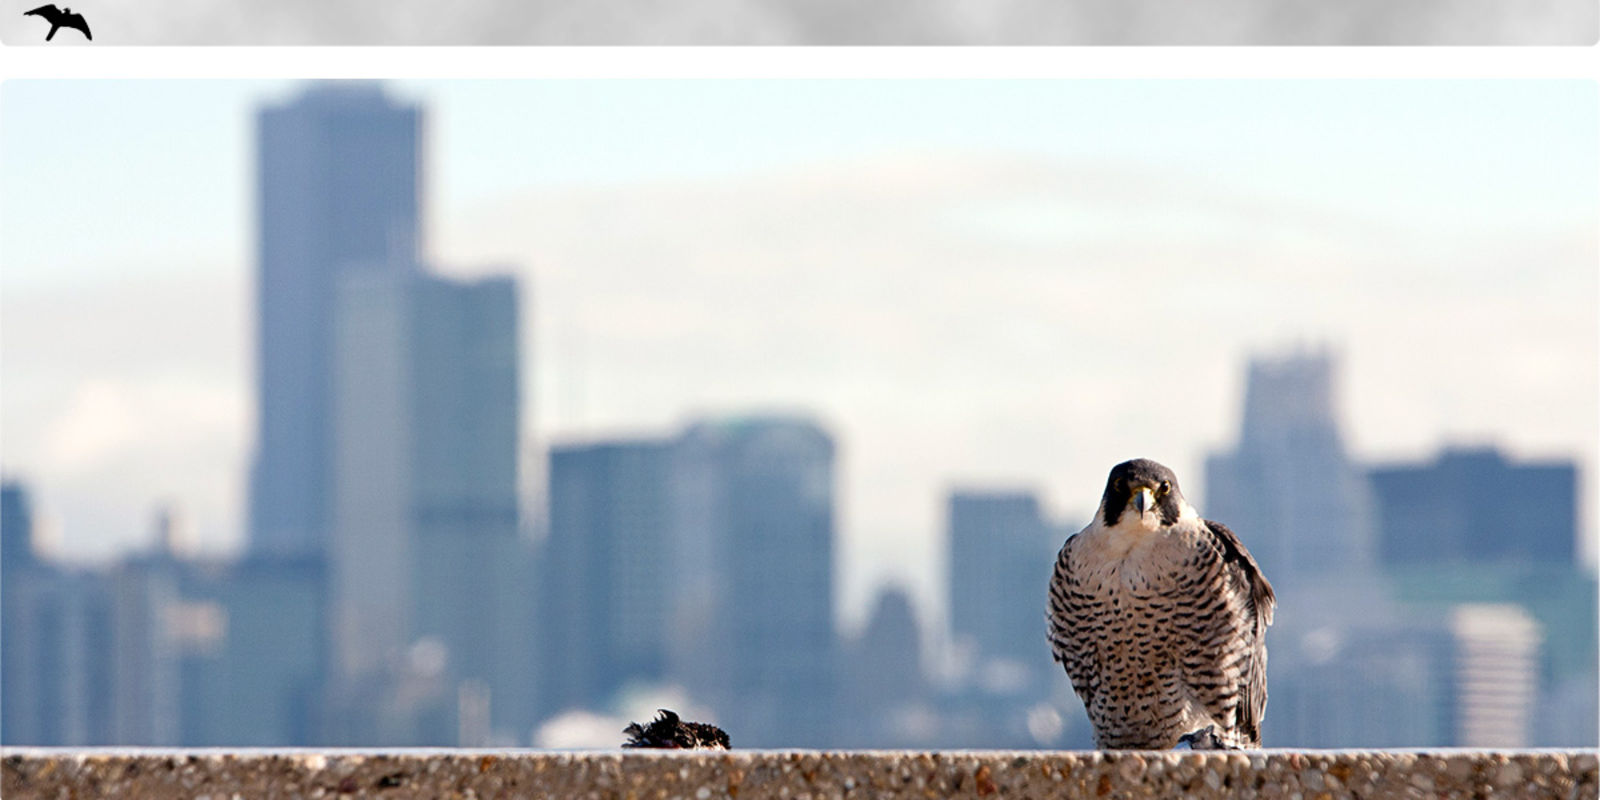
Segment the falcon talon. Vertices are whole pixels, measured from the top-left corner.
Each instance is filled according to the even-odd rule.
[[[1188,733],[1180,737],[1178,745],[1174,749],[1199,750],[1236,750],[1241,748],[1228,746],[1220,740],[1216,733],[1215,725],[1209,725],[1204,728]]]
[[[1236,534],[1221,523],[1203,519],[1184,499],[1173,470],[1153,461],[1138,458],[1113,467],[1093,522],[1062,545],[1050,584],[1047,635],[1055,659],[1063,665],[1091,720],[1097,746],[1103,749],[1236,749],[1261,747],[1260,726],[1267,700],[1265,631],[1272,621],[1276,600],[1271,586]]]

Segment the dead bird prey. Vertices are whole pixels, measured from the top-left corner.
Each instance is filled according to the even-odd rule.
[[[1205,520],[1184,499],[1173,471],[1156,462],[1140,459],[1119,464],[1111,471],[1094,522],[1065,542],[1057,559],[1049,589],[1048,636],[1055,659],[1063,665],[1090,718],[1100,749],[1169,749],[1183,741],[1191,747],[1257,748],[1267,696],[1265,630],[1272,622],[1275,600],[1272,588],[1238,537],[1223,524]]]
[[[622,746],[632,748],[690,749],[730,749],[730,742],[728,734],[713,724],[681,721],[675,712],[659,708],[657,718],[644,727],[635,722],[629,724],[623,732],[630,737]]]

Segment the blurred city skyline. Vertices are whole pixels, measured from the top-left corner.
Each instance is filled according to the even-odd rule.
[[[472,217],[486,245],[512,254],[444,267],[429,224],[434,105],[367,83],[318,83],[253,107],[251,359],[248,549],[236,555],[192,547],[177,501],[163,500],[150,547],[88,571],[40,546],[35,486],[61,477],[19,475],[0,486],[4,740],[23,743],[612,746],[631,709],[669,704],[725,723],[744,746],[1088,747],[1087,724],[1042,642],[1039,612],[1051,555],[1082,518],[1056,498],[1098,494],[1105,464],[1140,452],[1178,465],[1187,497],[1240,532],[1276,589],[1273,743],[1298,746],[1526,746],[1593,742],[1595,574],[1577,555],[1581,467],[1568,416],[1592,409],[1593,352],[1562,332],[1593,327],[1593,274],[1533,245],[1584,202],[1481,219],[1512,175],[1472,174],[1492,198],[1428,206],[1437,216],[1412,228],[1243,200],[1213,183],[1054,161],[1023,151],[857,158],[687,181],[518,189],[503,210]],[[191,315],[212,300],[193,290],[165,305],[122,293],[103,309],[58,311],[58,335],[23,338],[23,396],[46,401],[51,366],[71,396],[41,433],[85,501],[121,515],[106,530],[135,528],[140,511],[117,504],[186,477],[162,468],[201,463],[211,419],[185,365],[203,342],[230,364],[240,356]],[[1439,442],[1418,457],[1380,459],[1351,447],[1349,365],[1355,357],[1380,365],[1378,427],[1432,422]],[[1533,457],[1457,435],[1435,418],[1518,434],[1545,431],[1558,453]],[[115,197],[149,242],[171,216]],[[1218,390],[1238,352],[1248,353],[1242,398]],[[836,108],[872,94],[855,86],[813,101]],[[1203,471],[1160,449],[1179,443],[1202,451]],[[867,625],[851,621],[851,592],[871,594]],[[1319,333],[1298,345],[1261,346],[1287,329]],[[1509,253],[1543,269],[1492,270]],[[1210,143],[1245,148],[1236,125]],[[1471,258],[1462,246],[1521,242]],[[906,513],[931,498],[931,521]]]
[[[1595,97],[1582,82],[1235,83],[871,82],[395,83],[391,92],[426,109],[421,161],[424,253],[448,275],[517,271],[524,279],[524,484],[539,486],[545,446],[632,433],[663,434],[702,414],[795,409],[816,416],[839,442],[839,600],[845,618],[859,621],[880,582],[907,584],[934,621],[942,617],[940,515],[946,491],[965,486],[1036,489],[1057,518],[1086,518],[1111,463],[1144,455],[1173,465],[1192,499],[1204,498],[1203,461],[1236,437],[1247,358],[1327,345],[1340,355],[1339,411],[1354,457],[1366,463],[1426,458],[1451,443],[1494,443],[1521,457],[1574,457],[1584,482],[1579,507],[1592,561],[1597,398]],[[6,473],[29,481],[69,556],[102,558],[147,545],[152,509],[176,501],[213,553],[243,543],[245,472],[252,440],[250,111],[294,89],[284,83],[8,83],[4,88],[1,432]]]

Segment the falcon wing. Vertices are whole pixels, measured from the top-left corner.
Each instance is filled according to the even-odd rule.
[[[1272,622],[1276,602],[1272,587],[1235,533],[1223,524],[1206,520],[1206,529],[1221,559],[1221,589],[1225,595],[1240,597],[1243,601],[1242,615],[1229,615],[1236,627],[1230,641],[1219,655],[1222,667],[1233,666],[1226,674],[1237,675],[1237,685],[1220,687],[1220,700],[1236,692],[1242,695],[1237,698],[1237,729],[1249,746],[1260,746],[1260,725],[1267,700],[1265,630]],[[1213,712],[1220,710],[1215,702],[1208,702]]]
[[[88,39],[92,40],[92,36],[88,25],[85,18],[81,14],[73,13],[63,14],[59,24],[65,27],[71,27],[80,30]]]
[[[42,17],[53,25],[57,24],[61,14],[60,10],[52,4],[48,4],[33,9],[24,13],[24,15],[38,15]]]
[[[1088,636],[1084,623],[1088,621],[1092,607],[1101,604],[1078,591],[1078,579],[1073,575],[1071,551],[1078,538],[1076,534],[1068,538],[1058,554],[1049,588],[1048,632],[1047,637],[1052,649],[1054,659],[1063,665],[1075,691],[1088,709],[1092,707],[1093,696],[1100,686],[1092,667],[1094,639]]]
[[[1221,523],[1205,520],[1206,528],[1217,540],[1223,551],[1224,561],[1235,571],[1237,579],[1249,585],[1252,606],[1257,616],[1260,629],[1272,624],[1276,602],[1274,591],[1257,564],[1234,532]]]

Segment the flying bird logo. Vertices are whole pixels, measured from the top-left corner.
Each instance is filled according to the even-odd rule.
[[[92,41],[90,29],[85,19],[81,14],[73,13],[70,8],[61,9],[52,4],[35,8],[24,13],[24,16],[34,15],[39,16],[52,25],[44,40],[50,41],[61,27],[65,27],[79,29],[86,38]]]

